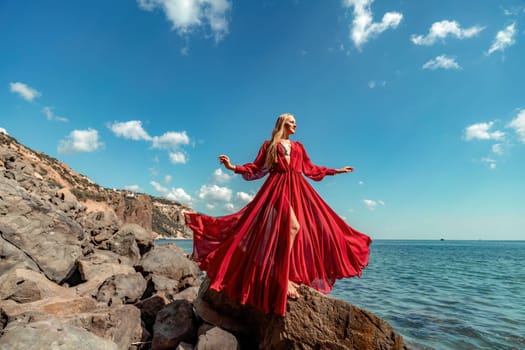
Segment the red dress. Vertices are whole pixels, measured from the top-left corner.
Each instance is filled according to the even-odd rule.
[[[289,164],[281,147],[277,148],[278,160],[269,172],[264,165],[268,140],[262,146],[254,162],[236,167],[235,172],[241,174],[247,180],[259,179],[269,173],[268,177],[252,201],[238,212],[221,217],[213,217],[196,213],[186,213],[186,223],[194,232],[193,257],[211,280],[210,288],[225,292],[228,297],[241,303],[253,305],[267,313],[285,314],[288,284],[288,280],[307,285],[325,293],[330,292],[336,279],[361,275],[361,271],[368,264],[371,239],[347,225],[345,221],[328,206],[303,176],[319,181],[327,175],[334,175],[336,170],[312,164],[302,144],[292,141]],[[296,215],[300,227],[289,255],[291,207]]]

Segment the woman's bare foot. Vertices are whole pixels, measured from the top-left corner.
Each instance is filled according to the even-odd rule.
[[[291,281],[288,281],[288,289],[287,294],[289,298],[294,300],[298,298],[300,296],[297,290],[298,286],[297,284]]]

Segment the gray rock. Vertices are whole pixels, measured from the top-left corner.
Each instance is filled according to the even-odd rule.
[[[75,271],[75,261],[82,253],[81,242],[83,238],[83,230],[76,222],[69,218],[62,212],[39,206],[35,200],[30,202],[33,207],[26,213],[25,203],[18,207],[24,211],[18,215],[0,216],[0,229],[3,238],[21,250],[30,257],[51,280],[60,283],[68,278]],[[17,204],[14,199],[8,207],[14,208]]]
[[[119,349],[127,349],[131,343],[147,340],[148,333],[143,330],[139,309],[131,305],[123,305],[108,307],[102,304],[97,304],[93,297],[80,297],[67,298],[63,296],[44,299],[31,303],[19,304],[10,300],[0,301],[0,310],[10,326],[15,324],[20,325],[32,322],[43,321],[56,318],[62,324],[81,328],[100,337],[110,340],[116,343]]]
[[[54,318],[30,323],[11,323],[4,329],[4,333],[0,341],[0,350],[41,350],[46,349],[69,350],[76,350],[80,349],[87,350],[118,350],[119,348],[114,342],[104,339],[93,334],[82,328],[64,324]]]
[[[78,221],[84,229],[93,239],[96,244],[100,244],[105,241],[111,238],[118,230],[121,224],[120,220],[118,218],[114,212],[110,211],[105,212],[101,211],[93,211],[87,213],[82,217]]]
[[[174,296],[179,293],[179,282],[175,280],[165,277],[158,275],[153,274],[151,277],[151,280],[154,286],[155,291],[158,295],[162,295],[166,300],[170,301],[170,302],[174,300]]]
[[[150,297],[142,300],[134,305],[141,310],[141,317],[145,325],[148,330],[152,330],[155,322],[156,316],[159,312],[166,304],[165,300],[162,296],[154,295]]]
[[[194,287],[190,287],[185,289],[177,294],[172,298],[175,300],[186,300],[192,304],[194,303],[197,297],[199,289],[200,288],[196,286]]]
[[[139,248],[135,240],[135,236],[130,232],[121,232],[119,231],[110,238],[106,243],[108,249],[117,254],[127,259],[129,265],[135,265],[139,261],[140,257],[140,253]]]
[[[23,268],[30,269],[35,271],[39,271],[39,269],[35,262],[27,255],[21,250],[12,244],[0,237],[0,256],[2,257],[0,260],[0,275],[2,275],[11,269],[16,268]]]
[[[97,294],[96,300],[110,305],[134,303],[140,300],[146,289],[147,285],[146,281],[140,273],[135,273],[131,274],[118,274],[107,279],[101,286]]]
[[[165,306],[157,315],[153,330],[152,350],[157,350],[170,349],[175,347],[182,341],[193,343],[196,336],[196,322],[192,305],[188,302],[184,300],[177,300]]]
[[[134,236],[141,255],[143,255],[149,251],[154,247],[154,236],[152,232],[149,232],[141,226],[137,224],[129,223],[125,223],[115,235],[122,235],[130,233]]]
[[[24,269],[12,269],[7,273],[0,275],[0,284],[2,287],[0,290],[0,300],[9,299],[19,303],[26,303],[50,297],[57,297],[70,298],[74,296],[74,292],[68,288],[62,287],[45,278],[45,276],[35,271]]]
[[[238,341],[235,336],[230,333],[225,331],[218,327],[214,327],[199,336],[197,344],[194,350],[239,350],[240,346]]]
[[[224,329],[238,332],[244,340],[253,338],[256,342],[247,347],[269,350],[292,349],[306,349],[359,350],[363,349],[378,350],[407,350],[404,340],[388,323],[369,312],[347,303],[341,300],[328,297],[306,286],[301,286],[298,290],[301,297],[295,300],[287,300],[287,311],[285,317],[273,314],[264,315],[262,311],[246,305],[241,305],[228,299],[224,294],[208,289],[209,281],[205,281],[201,287],[196,305],[196,311],[206,322],[217,325]]]
[[[166,277],[173,280],[180,281],[187,277],[191,277],[197,279],[201,272],[196,263],[188,259],[182,249],[172,244],[168,244],[161,246],[156,246],[150,251],[144,255],[138,265],[144,272]]]
[[[140,314],[140,310],[131,305],[122,305],[117,307],[105,308],[99,308],[90,312],[77,314],[73,314],[63,318],[63,322],[75,326],[80,327],[102,338],[110,340],[117,344],[119,349],[128,349],[132,343],[144,341],[148,340],[149,334],[142,327]]]
[[[136,272],[134,268],[123,261],[120,256],[110,251],[94,249],[92,253],[88,255],[80,257],[77,262],[80,274],[83,281],[87,281],[96,280],[101,282],[114,275],[121,274],[132,273]]]

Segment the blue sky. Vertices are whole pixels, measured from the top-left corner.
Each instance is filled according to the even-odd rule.
[[[269,137],[277,115],[288,111],[296,116],[298,127],[294,139],[302,142],[315,163],[332,167],[354,165],[356,172],[330,177],[314,185],[322,196],[350,225],[379,239],[525,239],[525,92],[525,3],[521,1],[387,1],[383,0],[307,1],[170,0],[56,1],[0,0],[0,129],[31,148],[52,155],[106,188],[127,188],[188,203],[197,210],[218,216],[243,207],[263,182],[247,182],[219,167],[217,155],[227,153],[235,165],[252,161],[261,143]]]

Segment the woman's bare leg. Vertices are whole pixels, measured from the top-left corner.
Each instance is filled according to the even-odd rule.
[[[290,207],[290,235],[289,254],[290,254],[298,232],[300,228],[300,225],[298,221],[294,211],[292,207]],[[298,285],[292,281],[288,281],[288,290],[287,294],[291,299],[295,299],[299,297],[299,294],[297,290]]]

